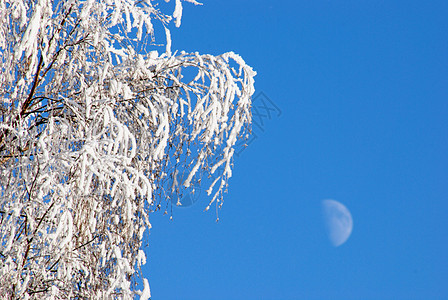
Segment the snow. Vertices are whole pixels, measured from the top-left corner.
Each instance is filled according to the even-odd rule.
[[[141,294],[140,299],[143,300],[148,300],[151,296],[149,284],[147,279],[145,278],[143,279],[144,287],[144,288]]]
[[[166,52],[167,56],[171,56],[171,35],[170,30],[166,27],[165,26],[166,42]]]
[[[175,18],[175,23],[176,27],[180,27],[181,23],[182,13],[182,5],[181,0],[176,0],[175,3],[175,9],[173,13],[173,18]]]

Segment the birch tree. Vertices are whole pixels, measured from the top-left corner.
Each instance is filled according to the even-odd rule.
[[[166,12],[154,0],[1,0],[0,8],[0,295],[12,299],[88,299],[133,298],[139,294],[143,300],[150,297],[148,281],[142,276],[141,267],[147,261],[142,246],[144,231],[151,229],[147,214],[163,207],[169,195],[182,193],[196,184],[206,184],[210,203],[204,207],[220,206],[232,171],[232,159],[237,139],[246,139],[251,121],[251,96],[254,91],[254,72],[237,54],[230,52],[216,56],[205,54],[171,51],[170,24],[180,27],[183,2],[175,0],[173,13]],[[137,282],[142,282],[143,290],[137,290]],[[199,5],[195,0],[183,0],[192,4]],[[164,48],[156,47],[164,41]]]

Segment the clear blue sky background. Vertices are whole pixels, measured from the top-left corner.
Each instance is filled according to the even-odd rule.
[[[173,49],[215,54],[231,51],[238,53],[257,71],[256,94],[263,92],[282,112],[264,120],[263,130],[253,127],[258,137],[235,161],[234,175],[217,224],[215,211],[203,212],[208,200],[204,196],[190,208],[173,208],[173,221],[160,213],[151,215],[152,228],[147,249],[148,261],[143,273],[150,281],[153,299],[443,299],[448,299],[448,38],[448,1],[326,1],[205,0],[201,7],[185,3],[181,28],[172,30]],[[326,237],[320,214],[320,202],[329,197],[345,204],[353,215],[354,227],[350,240],[338,248],[333,248]]]

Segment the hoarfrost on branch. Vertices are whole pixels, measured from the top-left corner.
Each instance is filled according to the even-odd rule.
[[[205,178],[213,177],[207,189],[211,204],[220,205],[231,174],[232,160],[236,140],[247,136],[251,119],[250,107],[255,73],[237,54],[230,52],[218,56],[179,52],[171,53],[170,22],[180,27],[182,14],[182,1],[175,0],[172,16],[162,11],[159,4],[151,0],[59,0],[5,0],[0,2],[0,293],[11,298],[55,299],[60,298],[133,298],[137,293],[143,300],[150,297],[148,281],[141,275],[141,266],[147,261],[141,245],[145,229],[149,229],[148,212],[158,209],[172,191],[178,193]],[[156,50],[155,34],[157,26],[166,29],[166,52],[160,55]],[[166,181],[173,177],[178,186],[166,187]],[[143,291],[135,290],[139,277],[143,284]],[[183,182],[176,182],[182,172]]]

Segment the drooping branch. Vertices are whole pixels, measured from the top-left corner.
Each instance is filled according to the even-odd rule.
[[[172,56],[169,48],[160,56],[154,44],[145,44],[145,36],[154,36],[153,21],[160,21],[166,30],[171,19],[179,26],[182,10],[181,1],[176,1],[173,16],[163,14],[153,1],[114,0],[106,3],[102,1],[45,1],[25,3],[21,0],[7,0],[0,4],[0,37],[0,82],[2,113],[0,127],[0,292],[13,298],[27,297],[36,298],[131,298],[140,293],[145,300],[149,293],[149,286],[144,278],[144,292],[137,292],[133,283],[138,280],[146,257],[141,247],[145,232],[150,228],[148,213],[160,209],[173,193],[180,195],[198,183],[206,187],[212,203],[220,206],[232,171],[234,148],[238,139],[245,138],[250,129],[251,117],[250,109],[255,73],[239,56],[231,52],[216,56],[182,52]]]

